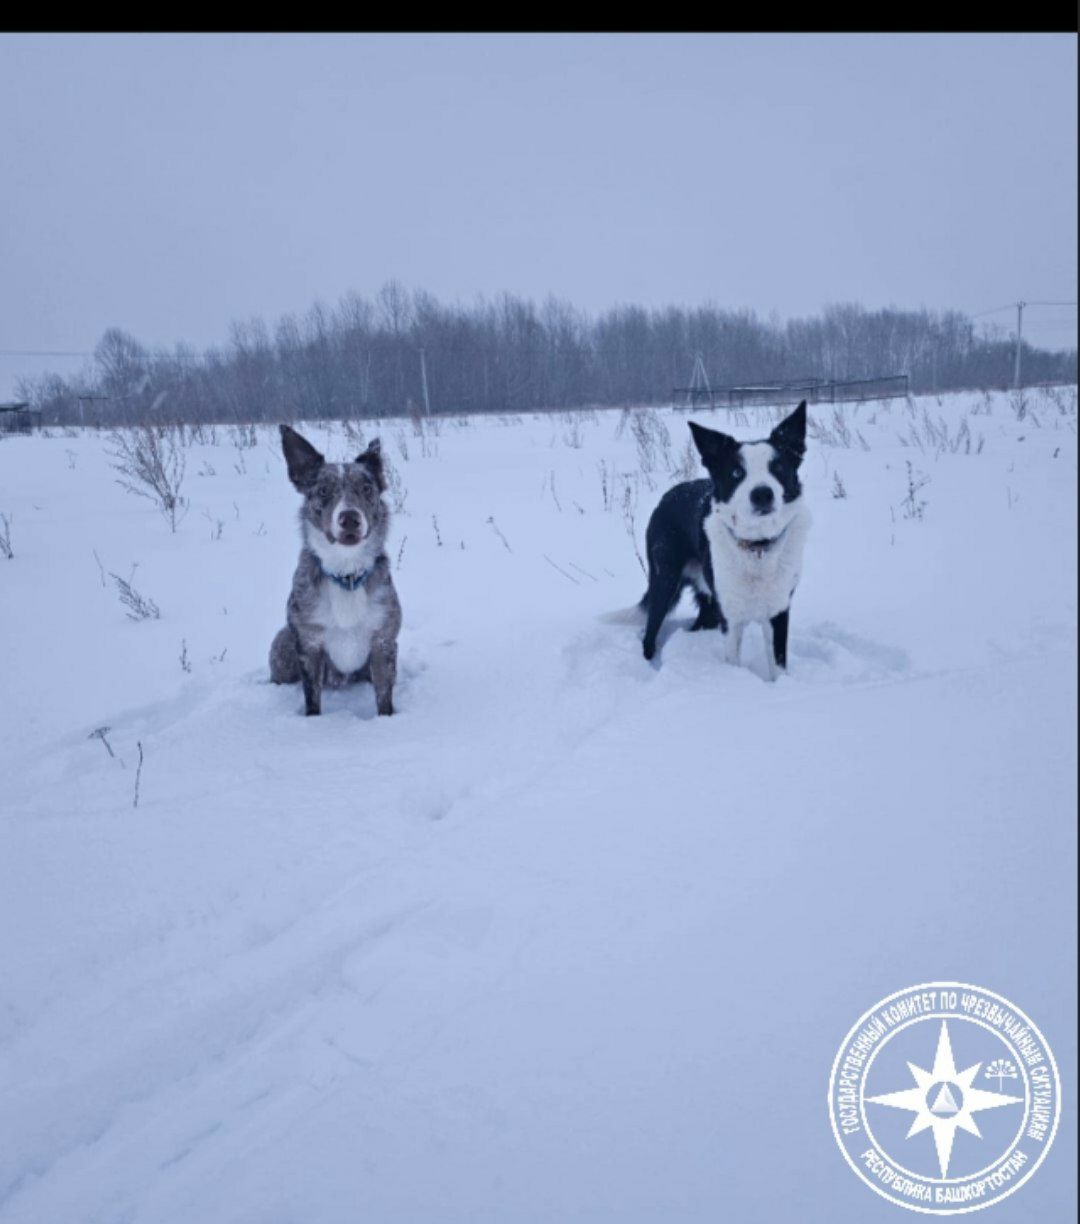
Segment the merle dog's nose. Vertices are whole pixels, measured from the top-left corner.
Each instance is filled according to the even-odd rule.
[[[774,500],[774,492],[769,486],[759,485],[751,490],[749,496],[752,505],[756,511],[763,513],[772,509]]]
[[[348,509],[341,512],[338,517],[338,521],[341,528],[347,531],[355,531],[359,530],[360,524],[360,518],[359,511]]]

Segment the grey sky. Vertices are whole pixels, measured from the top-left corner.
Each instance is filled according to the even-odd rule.
[[[1074,35],[316,36],[4,36],[0,47],[0,349],[92,349],[106,327],[117,324],[150,343],[208,345],[225,339],[229,321],[258,313],[269,320],[354,289],[369,295],[391,276],[450,301],[508,290],[539,299],[552,292],[592,311],[616,303],[717,303],[792,316],[838,301],[983,310],[1018,298],[1077,299],[1077,41]],[[1076,311],[1031,311],[1025,322],[1035,340],[1063,345],[1075,336]],[[15,372],[66,363],[0,359],[0,396]]]

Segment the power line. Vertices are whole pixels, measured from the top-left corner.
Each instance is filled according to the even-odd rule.
[[[33,357],[91,357],[94,353],[83,351],[51,351],[29,350],[0,350],[0,356]]]
[[[982,311],[973,313],[968,316],[971,318],[977,318],[986,315],[1001,312],[1007,310],[1012,310],[1016,308],[1016,303],[1011,303]]]
[[[1014,302],[986,310],[969,314],[969,318],[977,318],[991,314],[1015,310],[1018,304]],[[1077,302],[1025,301],[1024,306],[1077,307]]]

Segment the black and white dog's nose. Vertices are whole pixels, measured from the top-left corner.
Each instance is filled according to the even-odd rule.
[[[338,518],[339,525],[343,530],[350,531],[355,531],[359,530],[360,524],[360,516],[358,511],[349,509],[339,513]]]
[[[749,496],[751,504],[755,510],[760,513],[768,512],[773,508],[774,498],[773,490],[769,487],[764,485],[759,485],[751,490]]]

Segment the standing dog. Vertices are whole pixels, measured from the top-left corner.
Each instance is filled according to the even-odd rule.
[[[287,607],[287,626],[276,634],[270,653],[271,680],[275,683],[302,682],[307,716],[320,714],[322,686],[337,687],[355,680],[370,680],[374,687],[379,715],[392,715],[401,611],[384,548],[390,513],[380,497],[386,486],[379,439],[375,439],[352,463],[330,464],[305,438],[288,426],[280,426],[289,479],[304,498],[300,514],[302,546]]]
[[[726,635],[729,661],[738,663],[744,625],[753,621],[762,624],[771,681],[786,667],[789,608],[800,574],[803,549],[810,519],[802,500],[798,471],[805,452],[806,408],[805,400],[763,441],[740,443],[729,435],[689,422],[693,438],[710,479],[680,483],[663,495],[647,527],[648,589],[640,604],[647,616],[643,645],[645,659],[653,659],[660,625],[687,585],[693,588],[699,611],[692,629],[719,628]]]

